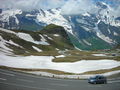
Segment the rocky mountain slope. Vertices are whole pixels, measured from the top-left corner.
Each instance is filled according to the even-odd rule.
[[[33,55],[35,53],[37,54],[38,53],[42,55],[46,54],[43,52],[46,52],[51,51],[51,55],[52,53],[52,51],[56,52],[56,55],[59,50],[64,50],[64,51],[68,49],[70,50],[74,49],[74,47],[72,43],[71,43],[69,38],[63,27],[58,26],[54,25],[53,26],[52,24],[48,26],[43,29],[44,30],[38,31],[29,31],[15,30],[13,31],[0,28],[0,51],[3,52],[7,53],[7,54],[11,53],[19,55]],[[56,31],[58,32],[55,32]]]

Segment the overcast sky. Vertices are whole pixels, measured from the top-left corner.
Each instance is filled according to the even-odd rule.
[[[48,9],[60,7],[62,8],[62,13],[67,14],[77,14],[87,12],[95,12],[97,9],[94,8],[95,5],[94,5],[96,1],[103,1],[109,3],[112,7],[112,5],[116,6],[116,10],[115,8],[114,12],[110,12],[117,15],[120,15],[120,0],[0,0],[0,8],[16,8],[24,10],[40,9],[40,8],[44,9]]]
[[[67,4],[68,6],[68,4],[72,5],[72,3],[78,3],[78,4],[83,6],[84,3],[89,4],[88,6],[89,8],[89,5],[92,3],[90,2],[97,1],[105,1],[109,3],[112,3],[118,5],[116,4],[120,4],[120,0],[0,0],[0,8],[15,8],[26,9],[24,10],[29,9],[34,9],[38,8],[39,10],[39,8],[46,9],[59,7],[64,6]],[[78,7],[77,5],[76,7]]]
[[[19,8],[24,10],[31,9],[37,9],[35,8],[40,9],[38,8],[46,9],[59,7],[63,5],[63,3],[64,5],[67,0],[0,0],[0,8]]]

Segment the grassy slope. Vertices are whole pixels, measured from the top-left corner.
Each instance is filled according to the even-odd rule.
[[[12,50],[13,48],[13,53],[20,55],[52,55],[53,53],[53,57],[54,55],[58,55],[56,51],[56,48],[61,50],[70,49],[68,50],[73,49],[74,49],[74,48],[71,42],[70,41],[68,36],[64,29],[65,28],[63,28],[59,26],[54,25],[50,24],[52,25],[49,25],[42,30],[40,31],[27,31],[19,30],[15,30],[13,31],[17,33],[20,32],[25,33],[31,35],[32,38],[36,41],[41,41],[41,36],[39,35],[42,35],[50,45],[45,45],[37,44],[30,42],[24,40],[20,38],[14,34],[8,33],[1,31],[0,32],[2,34],[0,34],[4,39],[8,41],[11,40],[15,43],[21,46],[22,47],[18,47],[11,44],[7,44],[7,47],[11,48]],[[33,49],[32,46],[35,46],[42,50],[44,51],[40,53]],[[58,37],[54,36],[54,34],[58,34],[59,35]],[[49,51],[47,54],[46,51]],[[52,39],[49,39],[50,38]],[[51,53],[52,51],[52,54]]]
[[[118,56],[112,56],[112,53],[100,52],[95,51],[97,52],[93,51],[95,52],[91,51],[87,52],[89,51],[81,51],[75,50],[71,50],[66,52],[65,53],[66,57],[58,58],[53,59],[53,62],[74,62],[82,60],[100,60],[104,59],[115,60],[120,61],[120,57]],[[91,54],[106,54],[106,56],[94,56]]]
[[[110,45],[104,41],[99,38],[93,37],[92,37],[85,39],[87,41],[92,44],[90,45],[88,45],[81,40],[78,39],[74,36],[70,34],[69,34],[71,41],[74,45],[75,46],[78,48],[82,49],[83,50],[98,50],[107,49],[111,49],[112,48],[111,45]]]

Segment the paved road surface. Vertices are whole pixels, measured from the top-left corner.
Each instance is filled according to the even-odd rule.
[[[7,70],[0,69],[0,90],[120,90],[120,79],[112,80],[108,80],[108,84],[104,84],[94,85],[87,83],[87,80],[71,80],[59,79],[43,77],[31,75],[21,73],[17,72],[15,72]]]

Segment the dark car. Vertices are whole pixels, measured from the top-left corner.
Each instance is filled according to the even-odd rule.
[[[93,77],[91,77],[88,79],[88,83],[95,84],[106,84],[107,82],[107,78],[101,75],[97,75]]]

